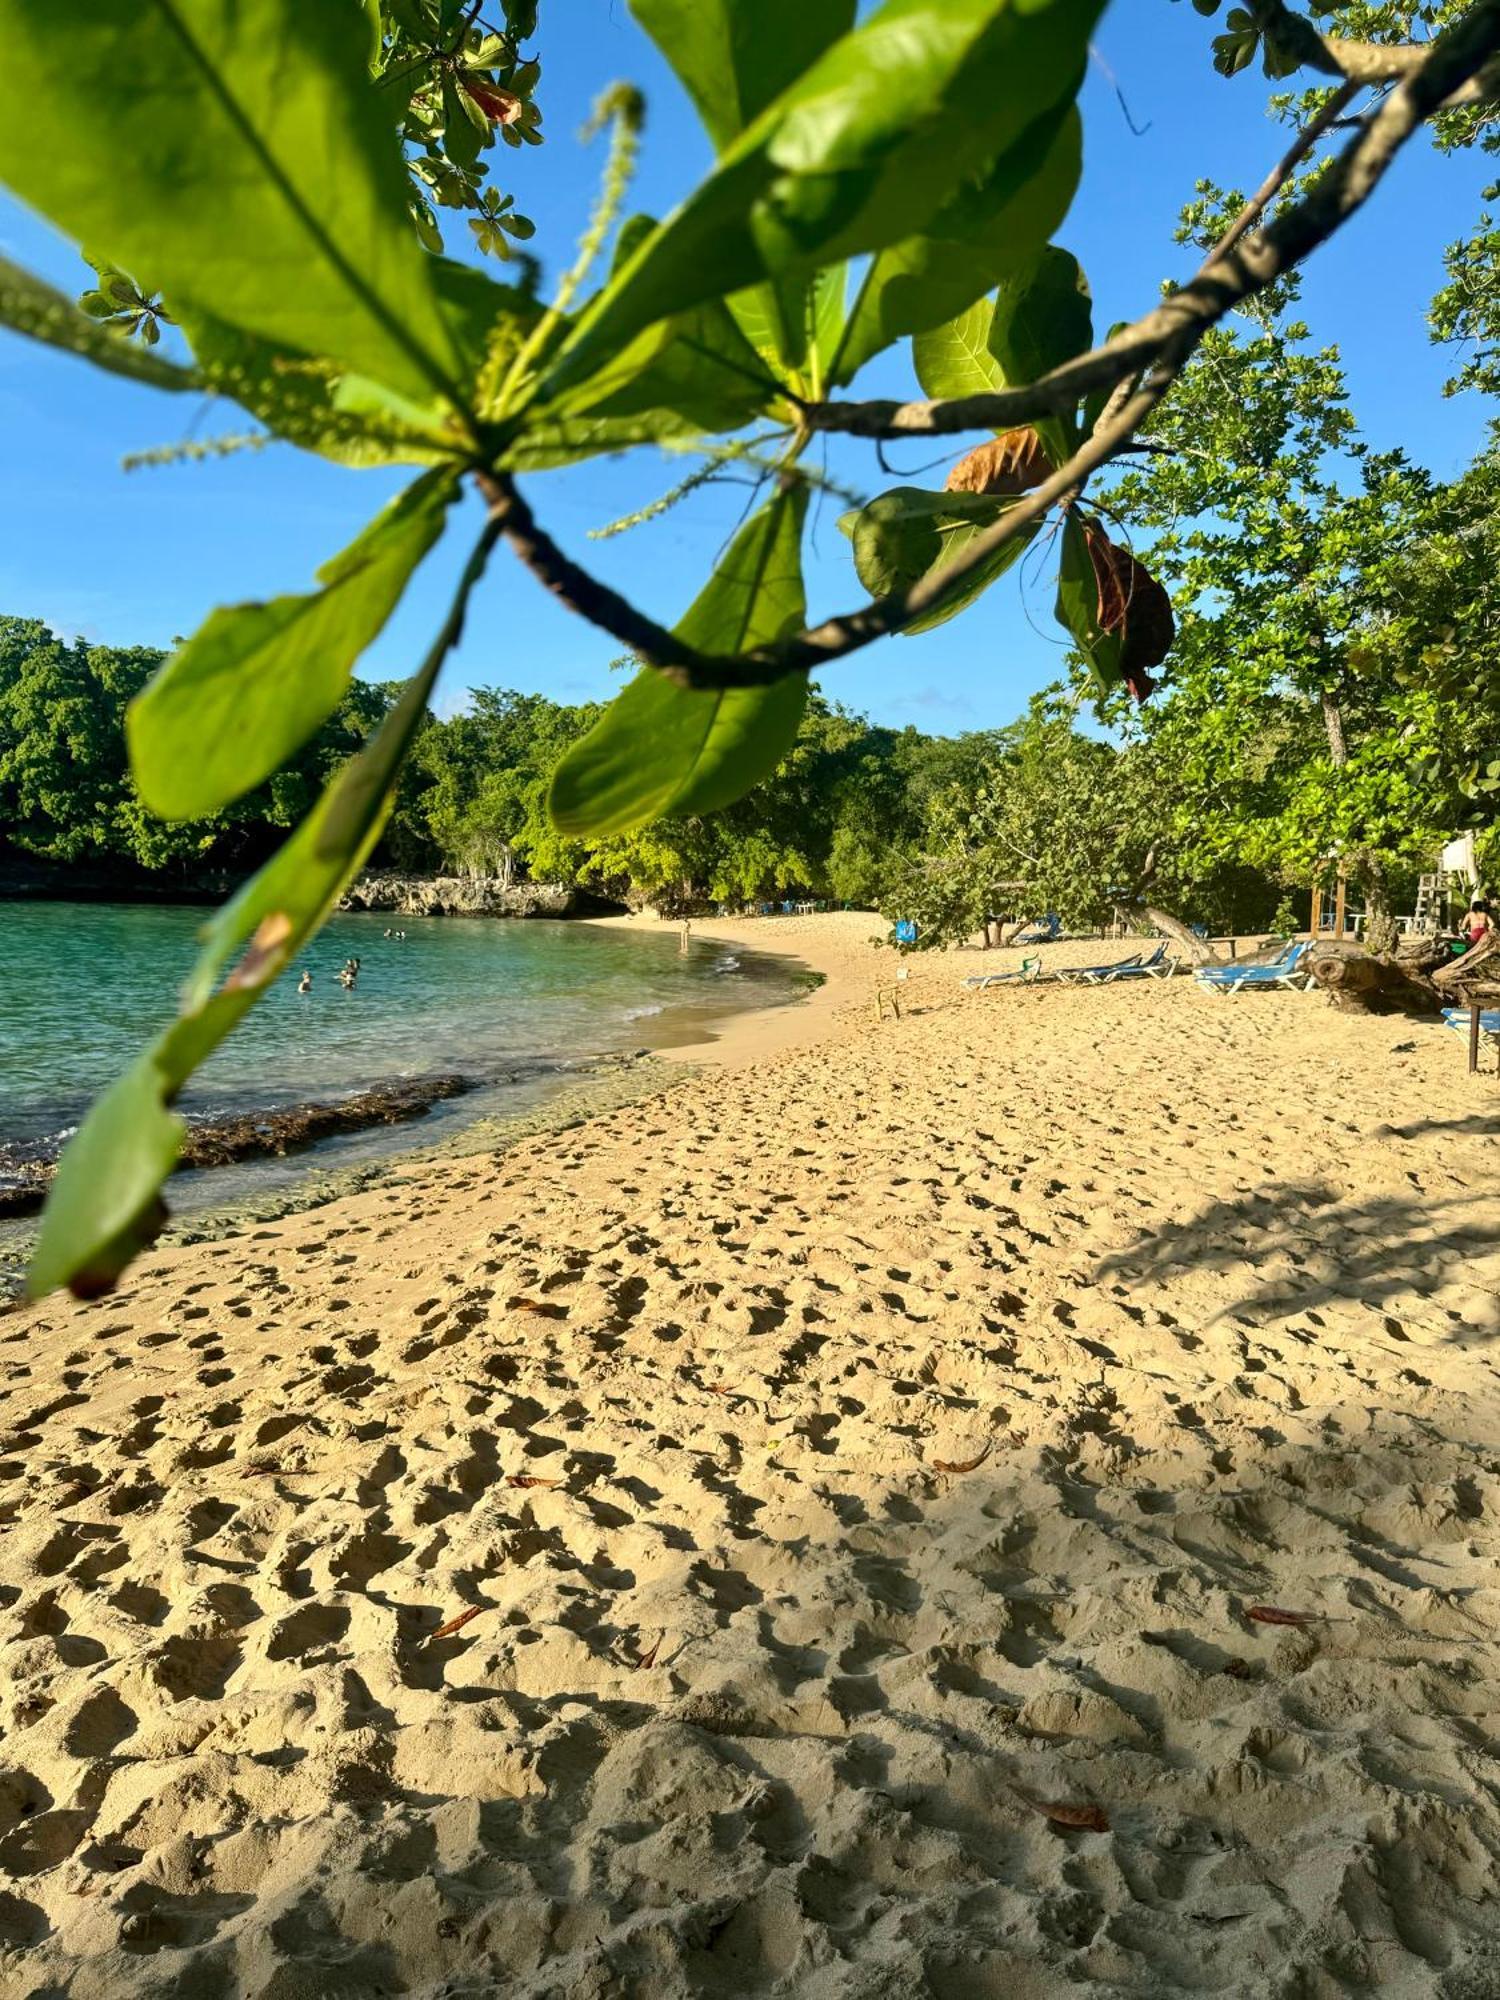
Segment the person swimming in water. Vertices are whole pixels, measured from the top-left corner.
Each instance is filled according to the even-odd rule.
[[[304,969],[298,984],[297,991],[304,994],[312,991],[312,976],[310,971]]]

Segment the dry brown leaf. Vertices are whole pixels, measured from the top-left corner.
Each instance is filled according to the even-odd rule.
[[[1317,1615],[1273,1606],[1258,1605],[1248,1608],[1246,1615],[1249,1620],[1268,1625],[1302,1627],[1315,1621]]]
[[[1139,702],[1155,690],[1148,670],[1163,661],[1175,638],[1175,621],[1168,592],[1128,550],[1112,543],[1095,520],[1083,524],[1085,541],[1094,571],[1098,597],[1096,615],[1101,631],[1121,633],[1120,671],[1128,691]]]
[[[551,1302],[534,1300],[526,1297],[514,1297],[507,1301],[507,1310],[528,1312],[541,1317],[553,1319],[559,1319],[567,1317],[567,1308]]]
[[[1069,1829],[1105,1832],[1110,1830],[1111,1824],[1107,1811],[1096,1805],[1065,1802],[1046,1802],[1038,1800],[1027,1800],[1033,1809],[1053,1824]]]
[[[506,128],[517,123],[524,112],[524,100],[510,91],[467,75],[463,78],[463,88],[493,122]]]
[[[507,1485],[513,1488],[554,1488],[562,1486],[564,1482],[560,1479],[544,1477],[535,1475],[514,1474],[507,1477]]]
[[[452,1635],[465,1627],[489,1607],[480,1605],[470,1607],[443,1623],[428,1636],[429,1643]]]
[[[978,1454],[972,1458],[965,1461],[953,1461],[933,1460],[933,1469],[946,1474],[962,1475],[973,1471],[983,1464],[990,1455],[993,1448],[993,1440],[986,1442]]]
[[[1034,429],[1028,426],[1007,431],[992,441],[976,446],[954,464],[944,484],[947,491],[995,495],[1018,495],[1044,482],[1054,469]]]
[[[661,1646],[667,1634],[663,1628],[648,1654],[639,1654],[631,1664],[633,1669],[638,1670],[648,1669],[654,1665]]]

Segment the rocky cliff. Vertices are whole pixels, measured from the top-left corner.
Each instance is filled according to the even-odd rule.
[[[496,917],[501,918],[560,917],[573,914],[584,904],[577,892],[562,885],[516,882],[507,885],[499,878],[469,877],[408,877],[386,872],[371,872],[357,879],[340,904],[341,909],[411,915]]]

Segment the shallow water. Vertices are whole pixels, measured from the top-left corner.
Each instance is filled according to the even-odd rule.
[[[180,1104],[190,1114],[328,1098],[388,1078],[458,1070],[479,1086],[408,1125],[334,1143],[341,1159],[426,1143],[475,1121],[534,1105],[597,1057],[703,1039],[730,1013],[797,997],[808,980],[779,959],[696,939],[683,954],[675,928],[628,933],[563,922],[401,918],[405,939],[385,938],[389,917],[363,914],[336,917],[189,1086]],[[202,910],[39,902],[4,905],[4,972],[0,984],[0,1144],[65,1131],[170,1014],[177,988],[192,962]],[[357,987],[345,993],[336,972],[350,955],[362,959]],[[251,1165],[210,1176],[221,1199],[228,1174],[255,1174]],[[310,994],[295,991],[303,965],[314,975]]]

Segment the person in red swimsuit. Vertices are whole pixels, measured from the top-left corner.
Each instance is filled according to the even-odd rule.
[[[1469,949],[1473,950],[1495,931],[1496,925],[1487,903],[1483,899],[1475,897],[1463,921],[1462,930]]]

